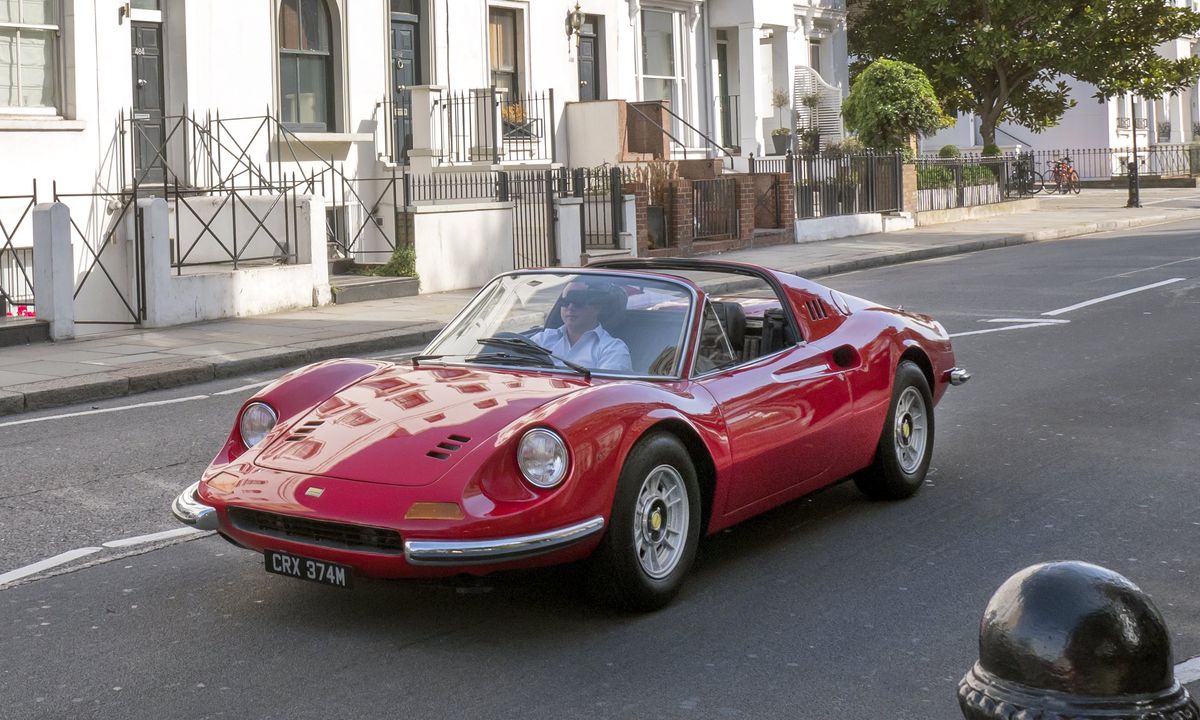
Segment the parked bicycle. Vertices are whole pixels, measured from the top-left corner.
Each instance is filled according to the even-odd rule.
[[[1019,195],[1033,195],[1041,192],[1045,183],[1044,176],[1035,169],[1032,154],[1026,153],[1019,157],[1014,166],[1014,179]]]
[[[1079,175],[1073,166],[1070,156],[1065,156],[1057,160],[1050,161],[1050,178],[1054,184],[1055,191],[1064,194],[1071,192],[1079,194],[1081,190]]]

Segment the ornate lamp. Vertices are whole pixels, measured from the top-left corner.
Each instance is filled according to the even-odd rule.
[[[581,9],[579,2],[577,1],[573,10],[568,13],[568,18],[569,34],[574,35],[577,47],[580,41],[580,32],[585,20],[585,16]]]

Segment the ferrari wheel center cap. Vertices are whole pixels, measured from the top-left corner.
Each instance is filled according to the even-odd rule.
[[[651,540],[655,541],[659,540],[662,534],[665,523],[665,507],[660,501],[656,501],[648,508],[646,516],[646,527]]]
[[[907,444],[911,438],[913,429],[913,425],[911,417],[906,415],[903,419],[901,425],[901,432],[903,441]]]

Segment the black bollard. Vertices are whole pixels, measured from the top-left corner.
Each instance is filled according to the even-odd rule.
[[[1174,666],[1168,633],[1162,616],[1145,593],[1118,573],[1080,561],[1033,565],[1008,578],[993,595],[981,619],[978,663],[959,681],[958,696],[963,717],[970,720],[1198,720],[1200,710],[1174,676]]]
[[[1129,162],[1127,166],[1128,170],[1128,198],[1126,207],[1131,208],[1141,208],[1138,165],[1136,160]]]

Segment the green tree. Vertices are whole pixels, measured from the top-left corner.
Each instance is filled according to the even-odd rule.
[[[929,134],[951,123],[952,119],[943,112],[929,80],[920,69],[908,63],[894,60],[881,59],[874,62],[857,76],[842,109],[843,116],[849,128],[857,132],[862,142],[869,147],[892,150],[909,147],[913,137],[918,134]]]
[[[1200,14],[1167,0],[861,0],[855,4],[849,44],[860,66],[882,57],[907,61],[924,69],[947,112],[972,112],[980,118],[984,144],[994,144],[997,124],[1008,121],[1037,132],[1053,126],[1075,102],[1064,79],[1068,75],[1097,86],[1096,99],[1126,94],[1156,97],[1183,89],[1200,75],[1200,58],[1167,59],[1158,55],[1155,48],[1165,41],[1196,34],[1200,27]]]

